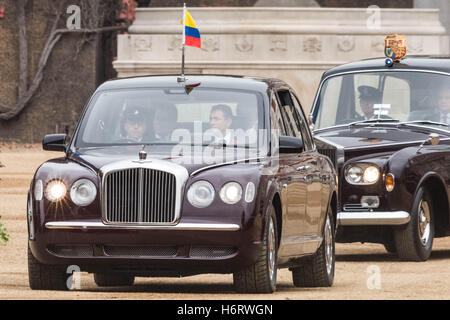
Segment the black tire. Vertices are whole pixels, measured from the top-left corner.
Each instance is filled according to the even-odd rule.
[[[94,280],[97,286],[102,287],[126,286],[132,286],[134,283],[135,277],[130,275],[124,274],[112,274],[94,273]]]
[[[432,200],[428,192],[422,187],[420,187],[413,202],[412,212],[410,213],[411,219],[409,223],[396,229],[394,233],[394,237],[398,256],[401,260],[410,261],[426,261],[431,255],[435,231],[435,225],[434,212]],[[419,223],[422,217],[428,222],[428,228],[424,227],[426,222]]]
[[[397,250],[395,241],[394,237],[393,232],[390,232],[386,237],[384,243],[382,243],[386,251],[391,254],[397,254]]]
[[[70,275],[66,273],[66,269],[64,266],[48,265],[43,264],[38,261],[33,255],[29,247],[28,248],[28,267],[29,285],[32,290],[68,290],[67,280]]]
[[[396,246],[394,241],[388,241],[383,244],[386,251],[391,254],[396,254],[397,252]]]
[[[272,293],[276,291],[277,269],[278,234],[277,227],[277,221],[275,213],[275,209],[272,204],[268,210],[264,234],[264,238],[256,263],[244,269],[233,274],[233,280],[235,291],[239,293]]]
[[[327,214],[327,218],[324,225],[324,230],[323,232],[324,238],[321,245],[315,254],[302,260],[302,264],[297,267],[291,268],[294,286],[299,287],[331,287],[334,281],[335,263],[335,230],[332,212],[329,207]]]

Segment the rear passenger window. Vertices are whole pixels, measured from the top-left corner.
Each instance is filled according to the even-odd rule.
[[[296,114],[296,118],[300,123],[300,128],[302,135],[305,147],[305,150],[312,150],[314,149],[314,145],[311,133],[309,129],[309,126],[302,108],[300,103],[296,96],[291,92],[292,99],[294,103],[294,110]]]
[[[289,91],[279,91],[278,96],[280,100],[281,106],[281,113],[287,132],[289,136],[297,137],[301,137],[300,125],[298,119],[296,119],[293,103],[291,96]]]

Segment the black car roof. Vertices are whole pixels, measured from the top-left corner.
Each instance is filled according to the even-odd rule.
[[[193,84],[200,83],[201,87],[253,90],[264,92],[269,88],[281,89],[284,88],[290,88],[286,83],[278,79],[270,78],[261,78],[240,76],[222,75],[186,75],[186,84]],[[116,79],[108,81],[102,84],[97,90],[107,90],[133,88],[158,87],[175,87],[183,85],[177,82],[178,75],[156,75],[154,76],[142,76]]]
[[[391,67],[386,66],[385,62],[386,58],[378,58],[362,60],[348,63],[335,67],[327,71],[323,75],[324,78],[341,73],[368,70],[374,71],[391,70],[422,70],[443,72],[450,74],[450,56],[408,56],[395,64]]]

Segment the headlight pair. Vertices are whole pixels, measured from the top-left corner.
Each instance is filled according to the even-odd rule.
[[[202,180],[196,182],[191,185],[187,193],[187,198],[190,204],[198,208],[203,208],[207,207],[214,201],[215,195],[215,190],[212,184],[207,181]],[[222,186],[219,195],[222,201],[228,204],[234,204],[239,202],[242,198],[243,191],[242,187],[239,183],[235,182],[228,182]],[[247,203],[253,201],[255,194],[255,185],[251,182],[249,182],[246,187],[245,194],[244,198]]]
[[[353,164],[348,166],[345,171],[345,177],[347,182],[351,184],[366,185],[375,184],[380,178],[380,169],[376,166],[372,164],[359,163],[357,164]]]
[[[74,204],[81,206],[86,206],[92,203],[96,197],[97,191],[95,184],[91,181],[87,179],[80,179],[73,183],[70,192],[70,197]],[[37,180],[35,184],[35,188],[34,193],[36,200],[42,200],[43,193],[47,199],[52,202],[56,202],[62,200],[66,196],[67,192],[67,188],[63,181],[56,179],[47,183],[44,191],[43,185],[41,180]]]

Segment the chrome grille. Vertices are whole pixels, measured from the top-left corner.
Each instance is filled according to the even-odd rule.
[[[153,169],[141,168],[131,168],[126,170],[115,171],[108,174],[105,179],[104,194],[104,201],[106,217],[106,221],[112,223],[171,223],[175,222],[176,214],[176,178],[173,174],[163,171]]]
[[[329,157],[335,168],[337,168],[336,155],[336,149],[332,149],[318,148],[317,151],[322,154],[328,157]]]

